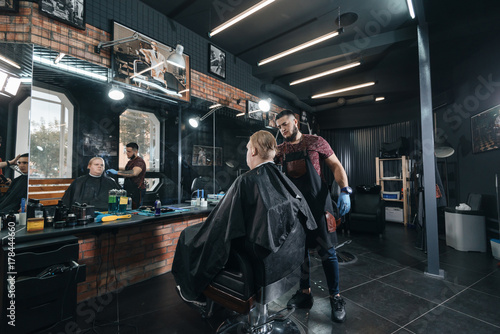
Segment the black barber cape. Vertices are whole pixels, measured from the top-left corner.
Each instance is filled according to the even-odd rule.
[[[122,189],[115,180],[107,176],[103,173],[100,177],[93,177],[88,174],[77,178],[67,189],[62,199],[64,204],[69,208],[75,203],[86,204],[95,206],[95,210],[107,211],[108,207],[108,192],[112,189]]]
[[[28,175],[21,175],[13,180],[8,190],[0,199],[0,212],[9,213],[9,211],[13,210],[17,213],[21,207],[21,199],[27,197]]]
[[[275,253],[285,241],[289,232],[296,224],[301,223],[304,228],[315,229],[316,223],[305,200],[300,192],[286,176],[272,163],[265,163],[237,178],[224,197],[203,223],[187,227],[181,234],[179,238],[172,268],[172,272],[177,283],[180,287],[183,296],[189,300],[195,300],[203,291],[227,262],[232,240],[244,236],[247,240]]]

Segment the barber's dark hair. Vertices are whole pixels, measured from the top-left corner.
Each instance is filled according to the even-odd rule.
[[[292,111],[288,109],[286,109],[282,110],[276,117],[276,121],[277,120],[285,116],[292,115],[294,117],[295,117],[295,113]]]
[[[128,147],[129,147],[133,149],[134,150],[138,150],[139,148],[138,144],[133,142],[129,143],[125,146]]]
[[[29,159],[29,153],[25,153],[21,155],[20,154],[20,158],[28,157]]]

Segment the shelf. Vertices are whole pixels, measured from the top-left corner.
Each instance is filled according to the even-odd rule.
[[[402,199],[388,199],[382,198],[383,201],[392,202],[398,202],[403,204],[403,222],[406,226],[411,215],[408,197],[409,192],[410,170],[410,165],[409,161],[406,156],[404,156],[397,158],[375,158],[376,166],[376,183],[381,186],[381,192],[383,192],[385,187],[383,186],[387,182],[400,182],[403,193]],[[398,162],[396,171],[392,170],[391,169],[390,174],[394,175],[400,172],[401,177],[396,178],[392,177],[384,177],[384,163],[390,164],[393,161]],[[387,186],[390,190],[394,188],[394,183],[391,184]]]

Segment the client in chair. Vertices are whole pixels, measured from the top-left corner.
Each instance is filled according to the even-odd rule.
[[[258,131],[251,136],[247,146],[246,162],[252,170],[237,178],[222,200],[214,209],[203,223],[188,227],[181,233],[173,263],[172,271],[182,298],[187,302],[203,303],[202,293],[208,285],[223,267],[228,259],[232,240],[242,237],[271,252],[277,252],[288,237],[289,231],[299,223],[306,229],[316,229],[316,224],[308,206],[299,190],[291,182],[273,163],[277,145],[274,137],[268,131]]]

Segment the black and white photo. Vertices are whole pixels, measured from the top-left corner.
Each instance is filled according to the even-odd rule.
[[[0,11],[17,12],[18,10],[18,0],[0,0]]]
[[[133,85],[135,89],[140,89],[151,94],[186,101],[190,101],[190,72],[189,57],[182,53],[182,58],[185,64],[184,68],[172,64],[169,60],[172,56],[176,54],[176,48],[161,43],[137,32],[114,21],[113,32],[113,38],[116,40],[130,38],[131,40],[125,43],[118,44],[113,47],[113,80],[126,85]],[[135,35],[139,36],[137,39],[131,38]]]
[[[263,114],[262,110],[260,110],[258,102],[256,102],[248,100],[247,103],[247,113],[249,118],[257,120],[263,120]]]
[[[209,72],[223,79],[227,78],[226,77],[226,53],[212,44],[209,44]]]
[[[41,12],[53,18],[80,29],[85,29],[85,0],[39,0],[39,7]]]

